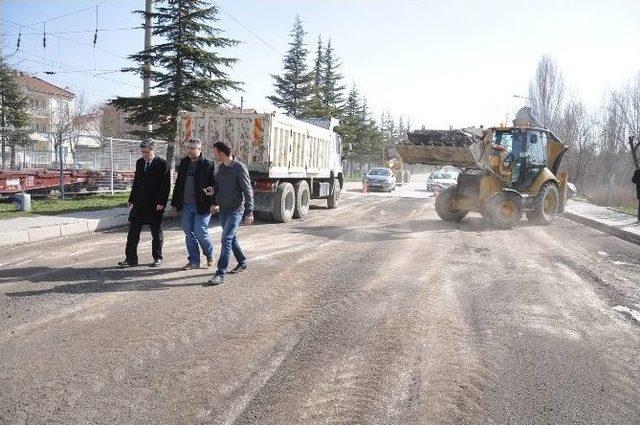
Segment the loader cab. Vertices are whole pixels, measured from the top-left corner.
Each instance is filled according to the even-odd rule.
[[[497,149],[501,159],[503,168],[510,170],[510,177],[511,187],[521,192],[526,192],[533,184],[537,176],[546,168],[548,163],[547,144],[547,131],[543,129],[514,127],[515,128],[507,128],[495,129],[495,133],[494,145]]]

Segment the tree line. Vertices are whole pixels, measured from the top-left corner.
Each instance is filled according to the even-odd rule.
[[[640,142],[640,72],[626,84],[604,93],[602,103],[590,109],[578,95],[567,93],[560,65],[548,55],[544,55],[539,61],[529,87],[529,98],[532,106],[537,112],[543,124],[551,129],[570,148],[564,158],[563,167],[569,174],[569,179],[576,184],[578,191],[592,201],[602,204],[614,206],[628,206],[635,201],[635,190],[630,181],[635,169],[640,168],[638,149]]]
[[[384,112],[377,122],[373,117],[366,97],[354,83],[348,91],[340,70],[341,64],[329,37],[325,42],[320,34],[315,49],[315,55],[312,59],[305,40],[306,33],[298,15],[290,33],[289,47],[283,58],[283,73],[272,76],[274,83],[274,94],[267,97],[273,104],[290,116],[303,119],[312,117],[331,118],[340,118],[340,124],[336,131],[342,136],[343,144],[352,146],[352,154],[357,158],[377,162],[394,156],[394,145],[405,138],[410,125],[400,117],[397,123],[388,111]]]

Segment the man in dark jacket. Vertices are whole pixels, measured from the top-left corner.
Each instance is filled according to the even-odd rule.
[[[637,195],[637,199],[639,200],[638,211],[638,221],[640,221],[640,169],[637,169],[634,173],[633,177],[632,178],[632,182],[636,185]]]
[[[213,152],[216,160],[219,164],[216,181],[215,193],[216,203],[220,213],[220,219],[222,228],[221,251],[215,275],[208,281],[206,285],[216,285],[222,283],[228,266],[230,254],[233,252],[238,264],[230,273],[238,273],[247,269],[247,260],[238,242],[236,234],[242,220],[246,224],[252,224],[254,220],[253,215],[254,200],[252,187],[249,174],[246,166],[231,156],[231,149],[229,145],[223,142],[216,142],[213,147]],[[205,189],[208,194],[213,195],[213,188],[209,187]]]
[[[196,138],[188,140],[185,145],[187,153],[186,157],[182,159],[179,165],[171,203],[174,210],[181,213],[181,221],[183,230],[185,234],[188,257],[188,263],[183,267],[185,270],[200,268],[200,247],[206,259],[208,268],[213,265],[213,246],[209,232],[209,224],[211,216],[211,207],[213,203],[213,197],[206,194],[204,188],[215,186],[214,168],[213,163],[202,155],[202,142]]]
[[[136,170],[128,203],[130,208],[129,221],[129,229],[124,261],[117,263],[122,267],[132,267],[138,265],[137,248],[141,230],[143,225],[149,225],[152,236],[152,253],[154,261],[150,266],[157,267],[162,266],[163,262],[162,250],[163,240],[162,221],[164,209],[167,204],[170,187],[170,174],[166,161],[155,154],[156,143],[152,140],[146,140],[140,143],[141,157],[136,163]]]

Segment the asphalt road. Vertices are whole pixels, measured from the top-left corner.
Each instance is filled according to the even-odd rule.
[[[563,219],[546,228],[523,225],[507,232],[489,229],[479,216],[470,216],[460,224],[440,222],[419,182],[389,194],[346,193],[338,210],[329,211],[319,202],[306,220],[280,224],[259,224],[241,229],[240,240],[250,258],[250,269],[217,287],[201,287],[211,270],[180,271],[186,256],[182,231],[172,223],[165,236],[166,268],[116,269],[113,264],[122,259],[125,233],[121,230],[0,251],[0,423],[230,423],[303,424],[374,423],[380,424],[541,423],[640,423],[640,323],[631,316],[640,304],[640,247]],[[148,232],[140,246],[141,260],[151,258]],[[212,229],[216,241],[220,230]]]

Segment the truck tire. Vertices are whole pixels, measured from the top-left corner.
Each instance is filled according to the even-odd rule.
[[[451,187],[439,193],[435,201],[435,208],[438,215],[442,220],[452,222],[460,222],[468,213],[468,211],[455,209],[451,204],[454,199],[458,196],[455,187]]]
[[[534,201],[534,210],[527,213],[527,219],[535,224],[544,225],[550,224],[558,210],[559,202],[559,194],[558,189],[553,182],[547,182],[541,187],[539,192]]]
[[[510,191],[501,191],[494,195],[489,201],[487,210],[490,222],[493,226],[499,229],[509,229],[519,222],[523,212],[522,197],[517,193]]]
[[[298,182],[294,185],[295,195],[295,206],[293,216],[294,219],[303,218],[309,213],[310,192],[308,183],[304,180]]]
[[[261,211],[256,211],[255,214],[256,218],[260,221],[265,222],[274,222],[273,217],[271,212]]]
[[[284,223],[290,221],[293,216],[295,205],[295,191],[293,186],[291,183],[285,182],[278,185],[275,195],[274,204],[274,210],[272,213],[274,221]]]
[[[338,202],[341,190],[340,189],[340,185],[339,180],[335,179],[334,178],[333,185],[333,190],[328,199],[327,200],[327,204],[329,209],[333,209],[337,208],[338,204]]]

